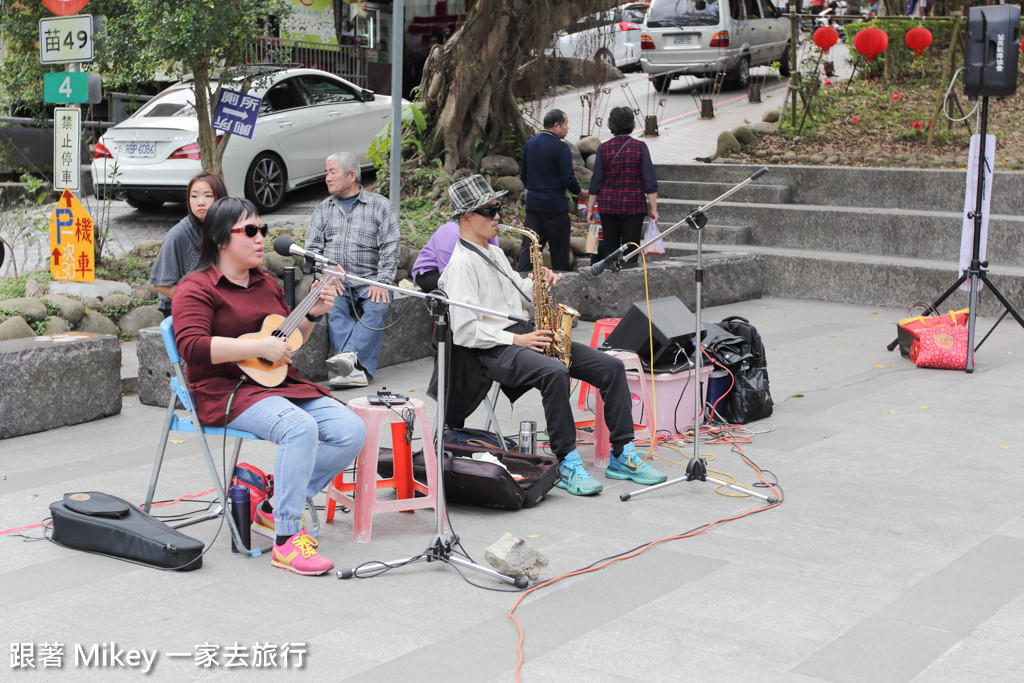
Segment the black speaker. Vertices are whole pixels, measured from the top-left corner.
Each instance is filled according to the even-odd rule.
[[[995,5],[969,8],[964,49],[964,91],[969,98],[986,97],[1005,97],[1015,93],[1017,80],[1018,54],[1020,47],[1020,7],[1016,5]]]
[[[650,331],[648,325],[647,302],[636,302],[605,340],[605,346],[637,353],[644,364],[650,363],[653,346],[654,366],[676,362],[675,355],[680,347],[687,351],[692,348],[696,324],[696,319],[682,301],[675,297],[667,297],[650,301]]]

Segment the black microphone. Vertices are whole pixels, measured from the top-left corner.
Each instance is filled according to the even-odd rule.
[[[592,276],[599,276],[609,265],[612,265],[622,257],[630,245],[625,243],[604,259],[593,265],[590,270]]]
[[[302,248],[295,244],[294,240],[286,236],[280,236],[274,240],[273,247],[274,251],[278,254],[284,256],[296,255],[325,264],[336,265],[335,262],[321,255]]]

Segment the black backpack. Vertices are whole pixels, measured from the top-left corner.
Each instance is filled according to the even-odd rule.
[[[717,336],[705,343],[706,349],[718,362],[732,373],[734,380],[733,388],[722,398],[717,411],[725,422],[742,424],[772,416],[773,404],[770,392],[764,345],[755,327],[746,319],[740,316],[729,316],[716,325],[728,334]]]

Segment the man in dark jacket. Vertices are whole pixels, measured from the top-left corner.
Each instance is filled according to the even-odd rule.
[[[567,116],[562,110],[554,109],[546,114],[543,120],[543,130],[524,144],[520,177],[526,189],[526,214],[525,227],[538,233],[541,249],[547,243],[550,247],[552,270],[565,271],[570,270],[569,243],[571,229],[566,191],[576,195],[581,195],[581,188],[573,170],[572,156],[568,145],[563,142],[569,128]],[[523,238],[517,270],[524,272],[531,270],[530,249],[531,243],[529,239]]]

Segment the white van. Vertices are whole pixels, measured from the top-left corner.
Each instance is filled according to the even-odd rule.
[[[720,71],[725,73],[727,80],[744,87],[750,82],[750,67],[779,62],[780,75],[789,76],[791,68],[790,61],[791,30],[789,20],[781,16],[770,0],[653,0],[642,27],[641,46],[641,69],[650,75],[654,88],[665,92],[670,80],[682,75],[711,76]]]

